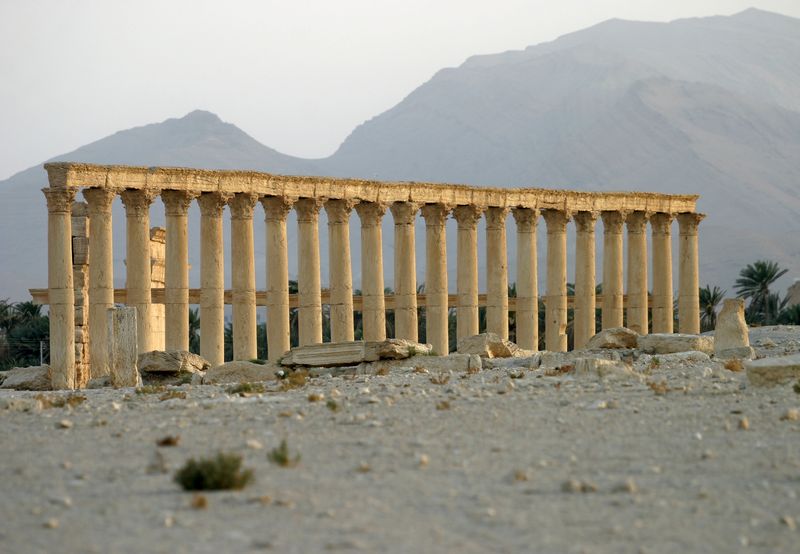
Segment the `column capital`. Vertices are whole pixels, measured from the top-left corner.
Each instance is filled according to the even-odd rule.
[[[352,199],[330,199],[325,202],[324,207],[328,217],[328,221],[329,225],[334,224],[349,224],[351,212],[357,201]]]
[[[416,215],[420,208],[420,204],[416,202],[394,202],[390,207],[396,225],[413,225]]]
[[[296,199],[284,196],[266,196],[266,197],[259,198],[265,212],[265,219],[268,221],[284,221],[295,203]]]
[[[71,213],[72,204],[76,195],[76,189],[63,189],[43,188],[42,191],[46,198],[49,213]]]
[[[599,216],[598,211],[578,211],[573,215],[573,219],[576,225],[577,231],[581,233],[594,233],[596,222]]]
[[[538,209],[522,207],[516,207],[512,209],[512,214],[515,220],[518,230],[526,231],[530,231],[535,228],[540,212]]]
[[[632,211],[627,214],[626,221],[628,232],[632,234],[641,234],[645,233],[647,222],[652,214],[652,212],[642,211]]]
[[[361,221],[362,227],[369,227],[380,226],[382,218],[387,208],[387,204],[382,202],[360,202],[354,207]]]
[[[699,223],[705,218],[705,214],[692,212],[686,212],[684,213],[678,213],[677,217],[679,225],[679,234],[682,236],[697,236]]]
[[[650,222],[653,232],[657,234],[670,234],[670,229],[676,214],[660,212],[656,212],[651,215]]]
[[[225,206],[233,195],[229,193],[215,192],[207,192],[199,195],[198,202],[203,217],[221,217]]]
[[[157,194],[155,190],[147,189],[125,189],[120,194],[124,206],[126,211],[127,215],[138,217],[149,213],[149,208]]]
[[[186,216],[192,201],[199,196],[199,193],[185,190],[163,190],[161,193],[161,198],[165,208],[165,212],[167,216]]]
[[[562,233],[566,231],[566,226],[570,218],[570,214],[567,210],[547,209],[542,210],[542,215],[546,222],[548,234],[557,233]]]
[[[228,202],[231,213],[231,218],[235,220],[252,220],[255,206],[258,200],[258,195],[254,193],[236,193]]]
[[[443,226],[451,209],[450,205],[439,203],[429,203],[423,205],[421,208],[421,212],[426,221],[426,226]]]
[[[111,188],[106,188],[95,187],[83,189],[82,192],[83,196],[87,202],[90,214],[110,214],[113,201],[118,196],[118,190]]]
[[[622,228],[628,212],[621,210],[610,210],[608,211],[602,211],[601,216],[603,223],[605,233],[622,234]]]
[[[477,223],[480,219],[485,208],[482,206],[472,204],[468,205],[460,205],[453,208],[452,213],[453,217],[458,223],[458,229],[473,230],[477,228]]]
[[[324,199],[320,198],[301,198],[296,201],[295,206],[298,222],[317,222],[318,220],[319,212],[324,203]]]
[[[495,230],[505,228],[506,219],[510,209],[509,207],[491,207],[491,206],[486,209],[485,213],[487,230]]]

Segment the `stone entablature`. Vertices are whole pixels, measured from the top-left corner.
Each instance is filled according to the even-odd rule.
[[[254,172],[46,163],[51,186],[44,190],[48,206],[48,301],[51,306],[51,365],[57,387],[76,386],[75,299],[80,295],[73,291],[70,207],[79,188],[89,203],[90,236],[89,259],[89,343],[92,376],[108,372],[103,315],[120,293],[113,289],[111,200],[119,194],[126,209],[126,273],[125,302],[138,309],[137,332],[140,352],[165,343],[168,348],[188,348],[188,206],[196,200],[201,210],[201,288],[190,293],[200,303],[201,355],[215,366],[224,358],[224,304],[233,304],[234,359],[251,359],[256,354],[255,309],[264,302],[267,307],[267,340],[270,359],[277,359],[290,348],[287,213],[297,212],[297,244],[291,246],[298,259],[298,336],[300,345],[321,343],[323,304],[331,306],[331,341],[341,342],[353,339],[353,309],[362,310],[363,334],[368,341],[385,339],[386,309],[395,309],[395,337],[417,341],[417,307],[425,307],[426,336],[436,354],[450,351],[448,309],[455,299],[457,338],[477,334],[479,305],[487,306],[487,331],[508,336],[508,311],[516,311],[517,344],[535,350],[539,337],[536,223],[541,216],[546,224],[545,345],[550,351],[566,351],[568,319],[567,268],[567,225],[573,221],[577,228],[574,312],[575,345],[580,348],[594,333],[596,301],[602,301],[603,329],[628,323],[646,334],[649,324],[648,304],[652,306],[654,332],[672,332],[673,313],[671,223],[679,221],[679,331],[691,334],[699,331],[697,227],[703,216],[694,212],[698,196],[649,193],[600,193],[542,189],[500,189],[429,183],[396,183],[322,177],[293,177]],[[267,279],[265,294],[255,290],[253,219],[256,202],[263,206],[266,223]],[[149,218],[152,203],[159,195],[165,203],[166,229],[157,233],[166,251],[165,267],[152,275]],[[382,218],[394,218],[394,297],[384,294]],[[360,220],[362,296],[354,302],[348,221],[355,216]],[[419,213],[425,221],[425,294],[417,293],[414,220]],[[457,254],[450,263],[457,267],[457,295],[449,295],[446,218],[458,220]],[[477,221],[486,219],[487,292],[478,292]],[[232,291],[224,288],[223,211],[230,209]],[[517,275],[509,279],[505,229],[512,218],[517,224]],[[603,222],[602,297],[596,295],[594,231],[597,221]],[[324,208],[328,216],[329,252],[320,252],[319,212]],[[648,258],[646,232],[649,223],[652,234],[653,296],[648,303]],[[330,258],[330,293],[321,291],[320,256]],[[508,282],[517,283],[517,299],[508,298]],[[627,265],[623,255],[623,235],[627,231]],[[166,320],[165,338],[157,333]]]

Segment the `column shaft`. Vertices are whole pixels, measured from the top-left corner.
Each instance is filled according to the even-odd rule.
[[[267,337],[268,359],[273,362],[279,360],[290,348],[289,290],[288,285],[288,254],[286,224],[286,218],[294,200],[284,197],[263,197],[261,202],[265,212],[266,230],[267,294]]]
[[[112,203],[117,194],[117,190],[104,188],[83,189],[83,196],[87,201],[89,209],[89,251],[90,255],[89,274],[89,346],[91,370],[91,377],[109,375],[108,342],[107,309],[114,307],[113,260],[112,208]]]
[[[486,211],[487,239],[486,243],[487,257],[487,332],[495,333],[504,339],[508,339],[508,286],[507,263],[506,220],[509,208],[489,207]]]
[[[386,204],[371,202],[363,202],[356,205],[356,210],[361,220],[362,312],[364,339],[370,341],[381,341],[386,339],[385,305],[382,253],[382,236],[381,219],[386,209]]]
[[[695,334],[700,333],[699,280],[698,227],[705,215],[697,213],[679,213],[678,218],[680,239],[679,244],[679,298],[678,302],[679,316],[679,329],[680,333]]]
[[[322,205],[322,200],[314,198],[304,198],[297,201],[296,205],[298,221],[298,285],[299,307],[299,346],[322,343],[322,322],[321,299],[319,237],[318,228],[318,219],[319,211]]]
[[[653,275],[653,304],[652,313],[654,333],[673,333],[673,295],[671,227],[674,215],[665,213],[656,213],[651,216],[652,247],[653,251],[652,259]]]
[[[567,322],[567,299],[566,280],[567,276],[566,251],[566,226],[570,215],[564,211],[548,209],[543,211],[543,216],[547,224],[547,278],[545,340],[547,351],[566,351],[568,346],[566,330]]]
[[[623,326],[624,318],[623,259],[623,242],[622,227],[625,214],[619,211],[602,211],[602,217],[604,228],[603,275],[603,286],[602,325],[603,329]]]
[[[582,211],[575,213],[574,218],[577,230],[576,243],[575,290],[573,319],[574,345],[575,349],[583,348],[591,337],[595,334],[596,290],[595,228],[597,217],[597,212]]]
[[[258,357],[257,344],[255,278],[253,224],[253,214],[258,195],[247,193],[237,193],[229,202],[231,213],[231,254],[233,337],[233,360],[250,360]]]
[[[140,353],[148,352],[154,349],[151,320],[151,267],[150,244],[149,209],[155,195],[153,191],[134,189],[127,189],[121,193],[122,200],[126,210],[126,225],[127,229],[126,246],[126,276],[127,304],[137,309],[137,326],[138,348]]]
[[[325,203],[325,208],[328,218],[329,242],[330,321],[331,329],[331,342],[344,342],[354,340],[354,321],[352,276],[349,225],[351,212],[354,202],[347,200],[330,200]]]
[[[449,351],[448,322],[448,292],[446,238],[445,222],[450,208],[442,204],[427,204],[422,207],[422,214],[426,221],[426,280],[425,284],[426,302],[426,328],[427,342],[432,344],[434,352],[438,355],[448,355]]]
[[[474,205],[464,205],[453,208],[453,216],[458,221],[457,242],[457,284],[458,302],[456,310],[457,328],[457,340],[479,334],[479,305],[477,235],[477,224],[483,211],[483,207]]]
[[[213,367],[224,363],[224,259],[222,214],[229,196],[221,193],[202,193],[199,198],[201,213],[201,281],[200,304],[200,353]]]
[[[416,279],[416,251],[414,221],[419,205],[411,202],[394,202],[390,208],[395,222],[394,231],[395,321],[395,337],[418,342],[418,329]]]
[[[538,210],[527,208],[514,208],[513,213],[517,228],[517,246],[516,315],[516,342],[522,348],[530,350],[538,350],[539,335],[538,322],[538,283],[537,274],[538,270],[536,236],[537,219],[539,214]]]
[[[188,251],[188,210],[192,201],[197,195],[188,191],[166,190],[160,194],[165,207],[166,219],[165,272],[165,346],[167,350],[189,351],[189,274]]]
[[[75,326],[74,295],[72,269],[72,249],[71,206],[75,196],[75,191],[70,189],[54,189],[46,188],[42,190],[46,197],[48,208],[48,275],[51,383],[54,389],[71,389],[75,387]]]
[[[627,296],[628,300],[627,311],[627,327],[641,334],[648,334],[648,302],[647,249],[646,230],[649,213],[641,211],[636,211],[629,213],[626,220],[628,235]]]

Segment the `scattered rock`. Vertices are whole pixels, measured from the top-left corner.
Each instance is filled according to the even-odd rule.
[[[9,389],[38,391],[51,390],[52,388],[50,373],[50,365],[45,365],[25,367],[21,368],[14,368],[5,372],[5,377],[0,388]]]
[[[260,364],[247,361],[232,361],[208,370],[202,378],[202,384],[209,384],[246,383],[274,380],[279,369],[279,366],[269,363],[265,364]]]
[[[713,353],[714,349],[714,338],[709,336],[682,334],[653,334],[640,336],[637,340],[637,348],[648,354],[667,354],[691,351],[698,351],[707,354]]]
[[[57,425],[58,428],[64,429],[68,429],[72,428],[74,424],[73,423],[72,421],[65,419],[61,419]]]
[[[355,341],[336,343],[327,343],[308,345],[294,348],[284,355],[280,362],[284,366],[292,366],[299,365],[317,367],[328,367],[356,365],[365,362],[374,362],[380,360],[400,360],[419,355],[430,355],[432,350],[431,345],[417,343],[402,339],[389,339],[377,342]]]
[[[597,486],[591,482],[572,479],[563,482],[561,488],[562,492],[571,493],[591,493],[597,491]]]
[[[37,411],[42,409],[42,403],[39,399],[33,398],[26,398],[0,398],[0,409],[5,409],[5,410],[22,412]]]
[[[58,528],[60,524],[59,520],[56,518],[49,518],[51,519],[46,520],[43,525],[45,528],[54,529]]]
[[[111,387],[111,379],[110,375],[102,375],[104,376],[95,377],[89,380],[86,387],[88,389],[99,389],[104,388]]]
[[[744,299],[737,298],[735,299],[725,299],[722,309],[717,318],[717,322],[714,334],[714,353],[717,358],[726,359],[738,358],[743,359],[753,358],[754,353],[749,342],[749,333],[744,314]]]
[[[641,377],[631,369],[628,365],[623,362],[594,358],[579,358],[574,361],[575,373],[578,376],[591,376],[596,377],[602,380],[641,380]]]
[[[202,375],[209,369],[210,365],[205,359],[200,356],[187,351],[170,350],[172,351],[151,351],[138,355],[138,366],[144,384],[168,384],[177,385],[191,381],[193,375],[198,374]]]
[[[639,492],[638,486],[632,478],[628,478],[623,481],[619,483],[612,488],[612,492],[617,493],[622,493],[635,494]]]
[[[494,333],[483,333],[474,336],[461,338],[458,342],[457,352],[463,354],[472,354],[480,356],[482,358],[506,358],[513,357],[519,349],[517,345],[500,337],[500,336]]]
[[[800,354],[786,356],[769,358],[764,358],[756,360],[748,360],[744,362],[749,382],[754,386],[774,386],[787,384],[800,378]]]
[[[796,408],[791,408],[786,410],[780,419],[783,421],[796,421],[800,420],[800,411]]]
[[[603,349],[636,348],[639,335],[636,331],[623,327],[617,327],[603,330],[593,336],[588,342],[584,348],[588,350],[595,349]]]
[[[379,375],[391,370],[402,371],[410,371],[420,373],[445,371],[474,373],[482,369],[482,360],[478,355],[462,354],[451,354],[447,356],[416,356],[403,360],[383,360],[366,364],[366,373]]]
[[[749,430],[750,426],[749,421],[747,417],[743,417],[739,420],[738,424],[738,428],[741,430]]]

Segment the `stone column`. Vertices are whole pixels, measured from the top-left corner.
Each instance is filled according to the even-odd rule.
[[[457,322],[457,337],[459,339],[479,334],[479,304],[477,238],[477,224],[483,211],[483,207],[474,205],[462,205],[453,209],[453,215],[458,224],[457,241],[457,282],[458,302],[456,310]]]
[[[72,255],[71,206],[75,196],[75,191],[71,189],[56,189],[46,188],[42,190],[46,197],[48,208],[48,279],[50,338],[50,355],[51,381],[53,389],[71,389],[75,387],[75,353],[74,294],[72,274]]]
[[[349,200],[328,200],[325,204],[325,208],[328,218],[329,242],[330,319],[331,331],[331,343],[354,341],[354,322],[351,256],[349,226],[351,211],[356,202]]]
[[[323,200],[315,198],[301,198],[296,204],[298,227],[298,265],[299,329],[299,346],[322,343],[321,285],[320,280],[320,257],[318,231],[318,216]]]
[[[91,231],[89,238],[89,250],[91,258],[89,266],[89,324],[90,328],[89,341],[91,372],[91,378],[108,375],[110,371],[108,358],[106,312],[114,306],[113,259],[112,204],[117,194],[117,190],[106,188],[91,188],[83,190],[83,195],[89,206],[89,223]]]
[[[150,232],[151,278],[151,289],[165,289],[165,282],[166,230],[162,227],[151,227]],[[166,350],[165,341],[165,305],[162,303],[153,303],[151,307],[151,329],[153,349],[161,351]]]
[[[598,212],[580,211],[574,214],[574,220],[577,228],[576,243],[575,288],[573,321],[574,339],[574,349],[581,349],[595,333],[596,293],[595,229]]]
[[[188,208],[197,194],[189,191],[165,190],[160,194],[165,207],[166,218],[165,293],[165,346],[167,350],[189,351],[189,274],[188,251]]]
[[[522,348],[530,350],[538,350],[539,335],[538,324],[538,293],[537,274],[538,270],[536,236],[537,220],[539,214],[538,210],[527,208],[513,208],[513,214],[517,228],[517,279],[516,286],[517,290],[516,307],[516,342]]]
[[[678,302],[679,318],[679,333],[698,334],[700,330],[699,294],[698,226],[706,214],[692,213],[681,213],[677,215],[679,226],[679,298]]]
[[[237,193],[229,202],[231,214],[231,254],[233,337],[233,360],[249,360],[257,358],[257,335],[254,255],[253,220],[254,208],[258,198],[254,193]]]
[[[274,362],[281,358],[290,348],[289,292],[288,283],[288,255],[286,225],[286,218],[295,200],[285,197],[265,197],[260,200],[265,212],[266,229],[267,299],[267,335],[268,359]]]
[[[569,214],[563,210],[546,209],[542,213],[547,225],[547,278],[545,336],[546,350],[551,351],[566,351],[568,346],[566,330],[567,322],[567,299],[566,228],[569,218]]]
[[[625,214],[619,211],[603,211],[601,215],[604,226],[603,279],[602,290],[603,294],[602,315],[602,325],[603,329],[623,326],[624,316],[623,261],[623,241],[622,228]]]
[[[230,196],[222,193],[213,192],[200,194],[199,199],[201,214],[201,280],[200,303],[200,354],[214,367],[224,362],[224,259],[222,213]]]
[[[416,279],[416,252],[414,223],[416,214],[419,208],[419,204],[408,202],[395,202],[390,207],[395,223],[394,231],[395,317],[395,337],[418,342],[418,329]]]
[[[449,355],[448,320],[448,292],[447,269],[446,238],[445,222],[450,208],[442,204],[425,204],[421,210],[426,222],[426,279],[425,283],[426,303],[426,328],[427,342],[432,344],[434,352],[438,355]]]
[[[654,333],[673,333],[673,295],[672,262],[671,226],[674,215],[666,213],[655,213],[650,217],[652,237],[653,299],[652,317]]]
[[[509,208],[490,207],[486,210],[487,288],[487,332],[495,333],[504,339],[508,339],[508,287],[507,264],[506,222]]]
[[[151,329],[151,268],[149,212],[150,206],[155,197],[155,191],[136,189],[126,189],[121,194],[122,201],[125,207],[127,232],[126,243],[126,275],[127,305],[137,309],[137,336],[139,353],[152,351],[154,347]]]
[[[370,341],[385,341],[386,335],[384,285],[382,255],[382,237],[381,220],[386,208],[386,204],[371,202],[360,202],[355,208],[361,220],[361,236],[362,292],[362,311],[364,339]]]
[[[642,211],[634,211],[629,213],[626,220],[628,237],[627,298],[628,296],[627,315],[627,327],[643,335],[648,333],[648,279],[647,270],[648,262],[646,228],[650,213]]]

